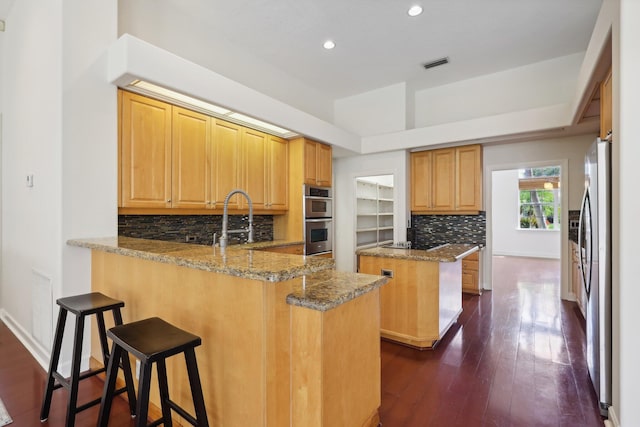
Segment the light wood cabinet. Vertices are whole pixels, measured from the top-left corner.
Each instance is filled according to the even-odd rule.
[[[173,107],[172,132],[172,186],[171,207],[178,208],[204,209],[208,207],[211,180],[210,147],[211,117],[178,107]]]
[[[172,135],[171,134],[172,108],[169,104],[126,92],[122,92],[119,100],[121,124],[120,133],[120,206],[136,208],[166,208],[171,206],[171,159],[172,155],[171,148]]]
[[[217,119],[212,121],[213,129],[212,133],[213,139],[212,149],[213,153],[212,190],[211,202],[214,209],[222,209],[226,195],[232,190],[240,187],[241,177],[241,157],[242,127],[238,125]],[[240,196],[234,195],[229,201],[228,208],[235,210],[240,209]]]
[[[572,241],[570,244],[571,258],[571,280],[572,290],[576,297],[576,301],[584,317],[585,315],[585,310],[587,302],[586,291],[585,293],[583,282],[579,248],[578,244]]]
[[[331,146],[310,140],[304,140],[304,184],[316,185],[329,188],[332,184],[332,150]]]
[[[481,291],[479,284],[479,252],[475,252],[462,259],[462,292],[469,293],[480,295]]]
[[[288,191],[288,207],[285,214],[274,217],[274,238],[284,240],[305,240],[303,233],[304,227],[303,221],[304,217],[303,206],[303,185],[308,184],[322,186],[331,186],[332,178],[331,147],[305,138],[301,137],[288,141],[288,152],[289,166],[288,173],[289,179],[287,187]]]
[[[245,128],[243,132],[242,142],[243,158],[241,187],[251,196],[254,208],[258,210],[286,210],[288,206],[288,141],[265,133]],[[245,198],[240,198],[240,209],[248,209]]]
[[[461,261],[451,262],[437,262],[359,255],[359,273],[379,275],[385,274],[389,279],[386,285],[380,289],[380,329],[381,337],[421,349],[434,347],[457,319],[462,311],[461,282]]]
[[[125,213],[163,213],[164,208],[181,209],[183,213],[203,213],[207,210],[222,211],[227,193],[234,189],[243,189],[251,196],[256,211],[272,211],[280,213],[288,208],[289,161],[287,140],[186,109],[124,91],[119,91],[119,111],[120,123],[119,146],[119,206]],[[230,211],[248,211],[248,204],[242,196],[234,195],[230,200],[228,207]]]
[[[267,196],[266,182],[268,177],[267,171],[268,149],[268,140],[267,135],[261,132],[250,129],[244,129],[242,136],[242,147],[243,153],[242,170],[242,179],[240,188],[247,192],[251,197],[254,209],[264,209],[268,204],[266,196]],[[248,203],[242,196],[240,199],[240,208],[248,208]]]
[[[457,214],[476,213],[482,209],[482,148],[479,144],[460,147],[434,150],[411,153],[411,210],[415,213],[438,213]]]
[[[455,187],[456,202],[455,204],[456,210],[467,211],[480,211],[482,208],[482,151],[480,145],[457,147],[455,151],[456,159],[456,180]]]
[[[455,149],[442,149],[433,151],[432,162],[432,209],[435,211],[450,211],[455,210],[456,195],[455,192],[456,188],[455,184],[456,172],[456,154]]]
[[[268,135],[267,160],[267,175],[266,179],[267,197],[267,208],[273,210],[287,210],[289,198],[288,196],[289,190],[289,164],[288,141],[279,137]]]
[[[610,68],[605,78],[602,82],[600,88],[600,138],[604,139],[612,130],[612,69]]]

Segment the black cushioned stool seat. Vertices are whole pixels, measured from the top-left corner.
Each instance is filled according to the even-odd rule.
[[[152,365],[156,363],[161,402],[162,418],[153,422],[148,426],[155,426],[161,424],[165,426],[172,426],[171,415],[171,408],[194,426],[208,426],[208,423],[194,349],[201,344],[201,338],[174,326],[159,318],[155,317],[111,328],[107,332],[108,337],[114,340],[110,360],[117,360],[123,356],[122,352],[128,352],[140,360],[140,372],[136,413],[137,417],[136,425],[140,427],[147,426],[150,382]],[[170,400],[169,395],[165,360],[179,353],[184,353],[195,412],[195,418],[174,402]],[[98,426],[107,427],[115,383],[115,378],[117,374],[117,369],[110,362],[107,373],[99,417]],[[128,359],[125,353],[124,359]]]
[[[61,387],[66,388],[69,392],[69,397],[66,418],[66,426],[70,427],[75,425],[75,416],[78,412],[100,403],[101,399],[96,399],[77,407],[79,381],[91,377],[105,371],[110,359],[104,320],[104,312],[112,311],[115,325],[122,325],[121,309],[125,302],[111,298],[100,293],[92,293],[73,296],[58,299],[57,303],[60,307],[45,391],[40,416],[41,421],[45,421],[49,415],[53,391]],[[85,316],[96,315],[103,360],[103,368],[80,373]],[[69,311],[76,316],[71,373],[71,377],[67,380],[58,371],[58,364],[60,356],[67,314]],[[125,378],[126,386],[114,392],[121,393],[127,390],[132,416],[135,409],[135,393],[129,359],[122,360],[122,367]],[[120,360],[118,359],[116,370],[120,365]]]

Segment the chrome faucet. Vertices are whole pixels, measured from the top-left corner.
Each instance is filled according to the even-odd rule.
[[[222,234],[218,241],[221,248],[226,248],[228,241],[228,234],[233,233],[248,233],[248,243],[253,243],[253,208],[252,201],[248,194],[244,191],[239,189],[234,189],[227,194],[224,201],[224,208],[222,226]],[[235,194],[241,194],[247,199],[249,206],[249,210],[248,227],[245,229],[228,230],[228,207],[229,199]]]

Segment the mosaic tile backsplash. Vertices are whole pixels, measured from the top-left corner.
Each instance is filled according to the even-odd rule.
[[[214,231],[220,238],[222,227],[222,215],[118,215],[118,235],[132,237],[177,242],[187,242],[187,235],[190,239],[188,243],[208,245],[212,244]],[[269,215],[253,215],[254,241],[259,242],[273,240],[273,217]],[[229,230],[248,227],[248,215],[230,215],[228,227]],[[245,243],[247,239],[247,233],[229,235],[229,244],[236,244]]]
[[[411,242],[413,248],[420,249],[426,249],[443,244],[450,243],[456,243],[477,244],[486,245],[486,213],[481,211],[479,215],[411,215],[412,228],[408,229],[408,238]]]

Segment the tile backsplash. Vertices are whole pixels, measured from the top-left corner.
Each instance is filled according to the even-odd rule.
[[[216,232],[219,238],[222,228],[222,215],[118,215],[118,235],[131,237],[178,242],[187,242],[187,235],[191,238],[188,243],[211,245],[213,240],[213,233]],[[253,217],[254,237],[255,242],[273,240],[273,217],[269,215],[256,215]],[[248,215],[230,215],[228,229],[246,228],[248,221]],[[247,233],[229,235],[229,244],[237,244],[247,242]]]
[[[428,249],[432,247],[447,243],[460,243],[479,244],[486,245],[486,212],[481,212],[477,215],[411,215],[411,222],[412,226],[408,231],[408,238],[412,243],[412,247],[419,249]]]

